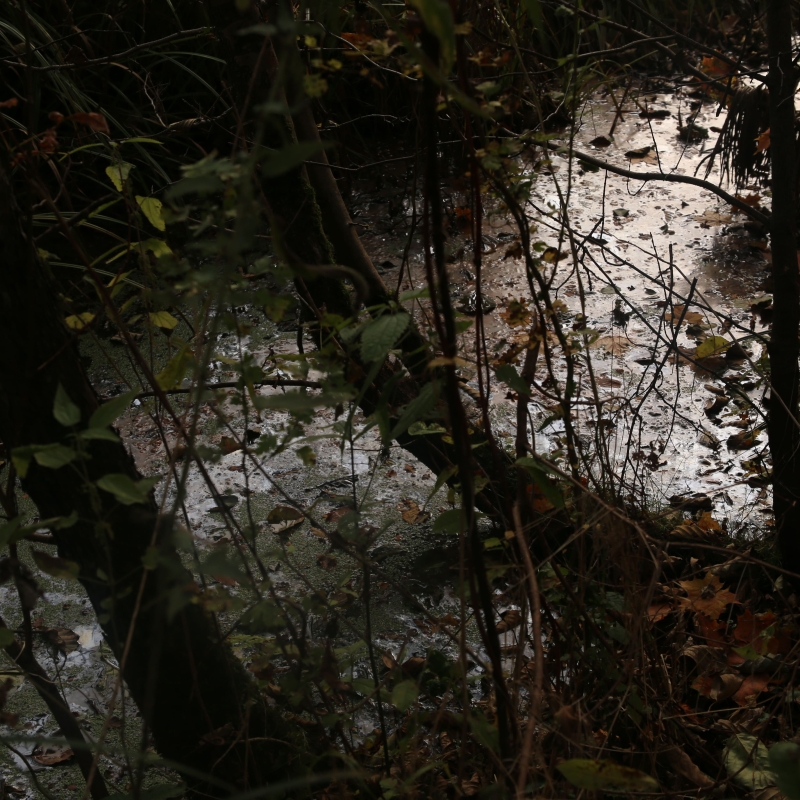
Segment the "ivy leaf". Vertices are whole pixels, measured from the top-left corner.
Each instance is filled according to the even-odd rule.
[[[161,213],[163,205],[159,199],[152,197],[145,197],[136,195],[135,198],[142,212],[149,222],[159,231],[165,231],[166,225]]]
[[[155,483],[159,480],[158,476],[143,479],[135,482],[127,475],[120,473],[114,473],[102,477],[96,483],[99,488],[113,495],[117,501],[125,505],[130,505],[148,502],[150,492]]]
[[[371,362],[382,360],[394,346],[406,329],[411,318],[405,311],[395,314],[386,314],[372,321],[366,328],[362,334],[361,341],[361,355],[364,361]]]
[[[767,747],[754,736],[742,733],[733,735],[727,740],[725,749],[723,753],[723,761],[728,774],[734,782],[751,791],[755,791],[775,785],[776,781],[775,776],[770,770],[771,766]]]
[[[53,410],[53,414],[56,420],[64,427],[72,427],[78,424],[81,416],[80,409],[73,403],[60,383],[59,382],[55,396]]]

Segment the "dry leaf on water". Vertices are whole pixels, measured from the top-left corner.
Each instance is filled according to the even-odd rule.
[[[420,509],[417,503],[410,499],[403,499],[397,506],[397,510],[399,510],[404,521],[410,524],[419,524],[429,519],[431,514]]]
[[[61,746],[55,745],[49,745],[45,746],[39,746],[35,748],[32,754],[33,759],[38,763],[46,766],[50,766],[68,761],[73,758],[74,754],[73,750],[69,747],[65,745]]]
[[[680,587],[687,593],[687,598],[678,598],[678,602],[681,607],[694,611],[700,611],[712,620],[718,620],[727,604],[736,602],[736,595],[723,587],[719,578],[709,572],[701,579],[679,582]]]
[[[272,509],[267,516],[267,521],[272,532],[278,534],[284,533],[301,524],[305,518],[303,514],[298,510],[289,506],[279,505]]]

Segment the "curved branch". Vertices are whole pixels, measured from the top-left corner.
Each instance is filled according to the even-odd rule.
[[[725,191],[712,182],[691,176],[658,172],[638,172],[613,165],[583,152],[549,141],[546,146],[553,151],[570,153],[580,160],[611,173],[643,182],[656,181],[682,183],[699,187],[709,191],[760,223],[769,226],[771,217],[751,207],[747,203]]]

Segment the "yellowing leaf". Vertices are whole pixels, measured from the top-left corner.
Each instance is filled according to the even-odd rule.
[[[160,371],[156,377],[157,382],[162,389],[167,390],[172,389],[178,386],[184,378],[189,362],[189,354],[188,345],[184,345],[170,360],[164,368]],[[168,312],[160,312],[165,314]]]
[[[134,168],[134,165],[124,162],[119,162],[106,167],[105,171],[111,181],[117,190],[121,192],[124,184],[127,180],[131,170]]]
[[[150,251],[158,258],[159,256],[172,253],[171,248],[163,240],[151,238],[138,243],[138,246],[141,248],[142,252]]]
[[[178,324],[178,320],[167,311],[161,311],[157,312],[152,312],[148,315],[151,323],[156,326],[166,330],[173,330]]]
[[[154,227],[160,231],[165,231],[166,225],[161,213],[163,205],[161,201],[153,197],[144,197],[137,195],[135,198],[143,214]]]
[[[75,330],[81,330],[94,320],[95,316],[92,312],[84,312],[78,315],[71,315],[65,318],[65,323],[68,328]]]
[[[699,360],[713,355],[717,355],[726,351],[732,344],[722,337],[716,336],[710,336],[697,347],[695,355]]]

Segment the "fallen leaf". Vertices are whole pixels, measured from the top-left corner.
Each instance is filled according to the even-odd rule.
[[[302,512],[292,507],[284,505],[279,505],[272,509],[267,516],[267,520],[273,533],[280,534],[292,529],[302,523],[305,518]]]
[[[756,138],[756,145],[755,154],[765,151],[771,146],[771,132],[769,128]]]
[[[699,630],[703,639],[708,646],[719,648],[726,648],[729,644],[724,635],[724,628],[722,628],[717,620],[713,620],[701,612],[696,612],[694,620],[695,624]]]
[[[713,210],[705,210],[701,215],[697,215],[693,218],[702,225],[709,226],[718,226],[732,222],[732,216],[729,214],[723,214]]]
[[[47,636],[51,643],[55,645],[62,653],[67,654],[73,652],[78,649],[78,645],[79,636],[71,630],[63,627],[47,628],[43,631]]]
[[[40,745],[33,750],[32,757],[38,763],[46,766],[50,766],[68,761],[73,758],[74,754],[73,750],[66,745]]]
[[[327,571],[330,571],[336,567],[337,563],[337,559],[333,556],[329,554],[321,554],[317,556],[317,562],[319,567]]]
[[[744,678],[740,687],[733,696],[734,701],[741,706],[746,706],[753,705],[758,695],[767,689],[770,679],[770,675],[751,675]]]
[[[716,531],[721,532],[722,528],[721,524],[713,518],[710,512],[704,512],[699,518],[696,523],[701,530],[708,531]]]
[[[686,752],[680,746],[672,746],[666,753],[669,764],[676,773],[687,780],[694,785],[702,788],[706,788],[714,785],[714,781],[699,769]]]
[[[403,499],[397,506],[397,510],[401,511],[401,515],[404,521],[410,524],[419,524],[429,519],[431,514],[421,510],[416,502],[410,499]]]
[[[496,627],[497,632],[506,632],[518,626],[522,620],[522,616],[519,611],[515,609],[512,609],[505,612]]]
[[[500,312],[499,316],[511,327],[519,327],[528,324],[531,318],[531,311],[528,306],[528,300],[521,298],[518,300],[510,300],[506,309]]]
[[[325,521],[336,524],[340,519],[353,510],[351,506],[342,506],[332,510],[325,515]]]
[[[222,436],[220,443],[222,449],[227,455],[242,449],[242,444],[232,437],[226,436]]]
[[[690,581],[679,582],[680,587],[687,593],[687,598],[678,598],[678,602],[681,607],[694,611],[699,611],[712,620],[718,619],[728,604],[736,602],[736,595],[723,587],[719,578],[708,571],[703,578]]]
[[[672,610],[672,606],[666,602],[651,604],[646,610],[645,615],[649,623],[654,624],[667,617]]]

